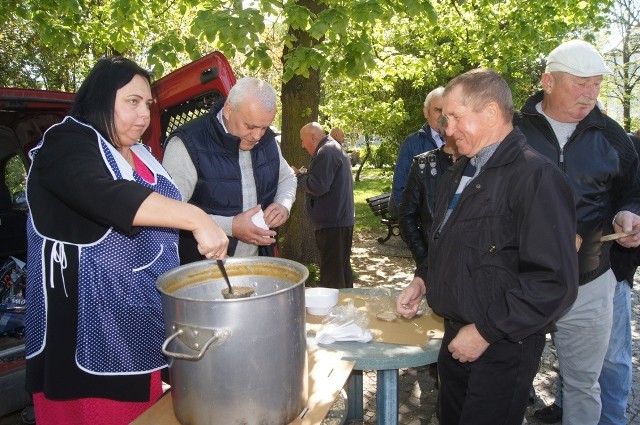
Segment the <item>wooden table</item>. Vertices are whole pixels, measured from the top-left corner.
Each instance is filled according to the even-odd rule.
[[[308,351],[309,395],[307,404],[299,416],[288,425],[320,425],[326,416],[348,378],[354,366],[355,362],[342,359],[339,353],[310,347]],[[131,423],[131,425],[180,425],[174,414],[170,392],[167,392],[157,403]]]
[[[442,319],[437,318],[438,326],[434,330],[438,332],[437,337],[429,338],[427,344],[423,346],[376,342],[363,343],[357,342],[338,342],[320,345],[316,343],[313,335],[308,335],[308,347],[319,347],[323,349],[341,353],[342,359],[355,362],[354,370],[358,371],[369,370],[375,370],[377,382],[376,396],[377,414],[377,425],[396,425],[398,421],[398,380],[400,368],[417,367],[436,363],[441,344]],[[363,379],[361,373],[352,373],[347,385],[347,399],[348,406],[347,423],[352,420],[361,420],[363,416]],[[356,294],[365,295],[374,293],[377,289],[362,288],[340,289],[341,294]]]
[[[398,425],[398,381],[400,368],[416,367],[436,363],[441,341],[438,335],[429,339],[425,345],[379,342],[360,343],[356,342],[336,342],[332,344],[320,345],[315,342],[314,334],[309,333],[307,340],[309,359],[309,399],[306,409],[289,425],[320,425],[342,389],[347,382],[347,423],[355,419],[363,419],[363,379],[361,373],[352,373],[352,371],[375,370],[377,374],[377,425]],[[132,425],[180,425],[173,412],[170,394],[166,394],[162,399],[132,423]],[[375,289],[358,288],[341,290],[341,294],[369,295],[374,293]],[[436,333],[442,331],[441,320],[434,325]],[[399,322],[409,326],[411,321]]]

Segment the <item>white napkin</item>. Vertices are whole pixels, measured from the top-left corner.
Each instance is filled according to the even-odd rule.
[[[270,230],[266,223],[264,219],[264,213],[262,209],[252,216],[252,221],[256,226],[266,230]]]
[[[330,344],[337,341],[353,341],[366,343],[372,340],[372,334],[369,329],[358,326],[354,321],[351,320],[341,324],[329,322],[323,325],[316,335],[316,341],[321,344]]]

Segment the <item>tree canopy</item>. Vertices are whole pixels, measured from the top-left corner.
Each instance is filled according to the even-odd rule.
[[[322,116],[364,133],[386,134],[396,139],[421,121],[420,105],[426,93],[461,72],[479,66],[491,67],[502,73],[510,82],[517,104],[530,94],[537,83],[543,56],[560,42],[569,37],[592,37],[604,24],[613,0],[602,2],[541,0],[536,2],[481,0],[468,1],[372,0],[277,1],[181,0],[170,2],[159,0],[104,0],[99,2],[78,0],[2,0],[0,18],[9,25],[0,34],[4,51],[0,65],[6,76],[21,74],[19,78],[2,82],[32,86],[38,83],[47,88],[73,90],[81,81],[89,65],[100,55],[118,52],[132,57],[152,69],[158,78],[170,71],[215,49],[221,50],[244,73],[263,73],[267,70],[279,69],[279,75],[270,75],[271,82],[285,83],[295,76],[307,77],[316,70],[322,81],[317,103],[325,106]],[[312,42],[302,45],[291,30],[304,31]]]
[[[338,83],[328,76],[330,83],[325,85],[325,106],[321,111],[328,116],[349,117],[345,120],[339,119],[341,125],[348,129],[352,125],[360,130],[360,122],[368,129],[397,143],[424,123],[422,104],[427,93],[438,86],[445,86],[450,79],[463,72],[480,66],[494,68],[508,80],[513,92],[515,104],[517,108],[536,88],[544,68],[544,56],[565,39],[577,37],[593,41],[595,32],[605,24],[605,19],[610,3],[538,1],[539,2],[511,1],[502,2],[488,1],[456,2],[434,2],[437,20],[435,25],[414,17],[393,17],[389,24],[376,26],[372,35],[376,63],[357,78],[339,77]]]

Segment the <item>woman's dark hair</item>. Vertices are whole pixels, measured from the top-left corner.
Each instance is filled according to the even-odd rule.
[[[120,56],[113,56],[100,59],[93,67],[77,92],[70,113],[72,117],[90,125],[100,132],[104,138],[118,148],[119,144],[115,127],[114,111],[116,92],[131,81],[136,74],[144,77],[150,84],[151,78],[149,73],[131,60]]]

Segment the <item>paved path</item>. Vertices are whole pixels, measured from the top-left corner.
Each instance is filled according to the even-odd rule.
[[[373,235],[365,240],[356,235],[352,263],[358,276],[355,282],[356,287],[382,286],[394,289],[402,289],[410,280],[413,275],[413,263],[404,244],[397,236],[382,245],[378,244]],[[439,425],[435,415],[435,406],[437,395],[434,378],[430,375],[428,367],[401,369],[399,384],[399,412],[401,425]],[[529,424],[543,424],[533,417],[533,411],[553,402],[557,371],[557,356],[549,338],[543,353],[540,370],[534,381],[537,397],[534,405],[528,408],[526,418]],[[633,312],[632,327],[634,347],[633,352],[634,373],[632,391],[627,410],[629,417],[628,425],[640,425],[640,272],[635,279],[632,304]],[[363,422],[355,422],[350,425],[375,424],[375,373],[365,372],[363,383],[364,387],[365,417]]]

